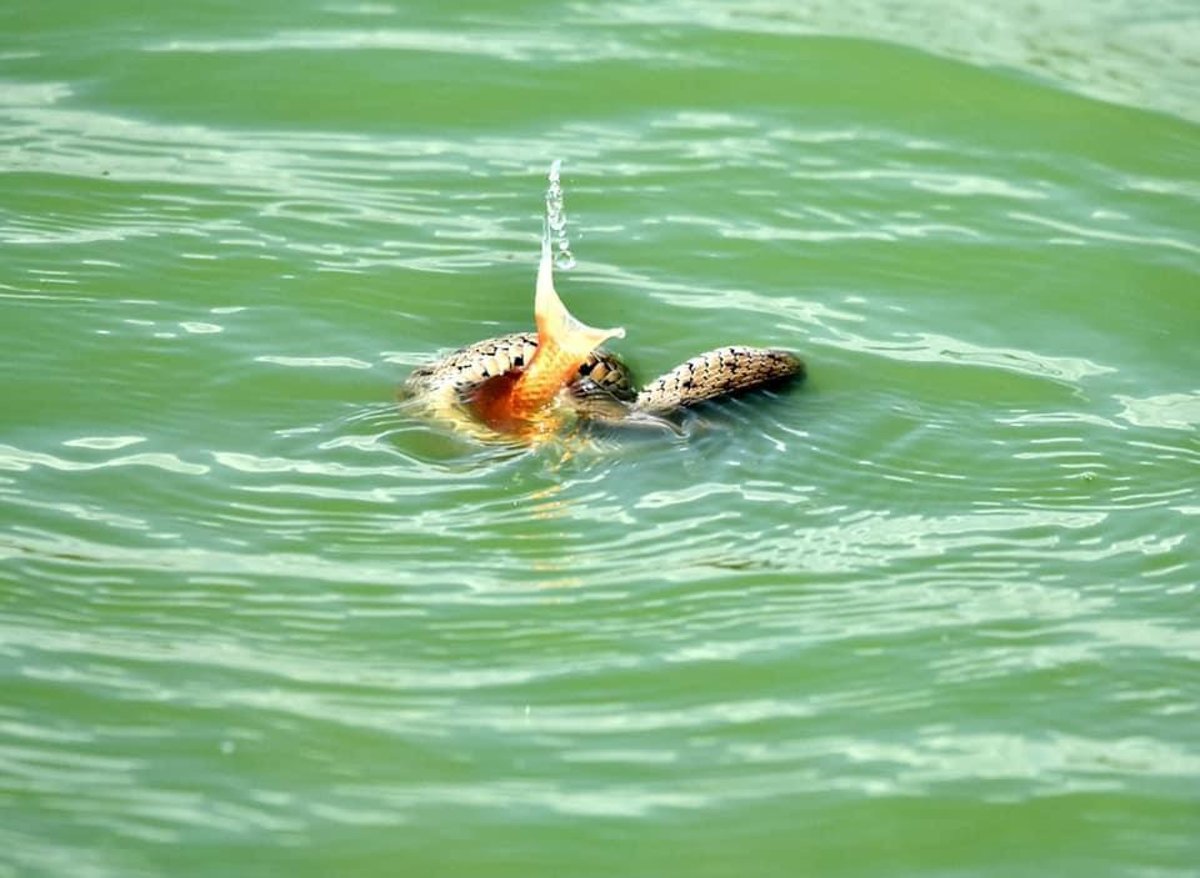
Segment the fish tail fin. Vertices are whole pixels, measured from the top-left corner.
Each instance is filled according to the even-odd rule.
[[[549,241],[544,239],[537,278],[535,297],[535,316],[540,348],[555,347],[572,357],[584,358],[607,339],[624,337],[624,329],[619,327],[606,329],[595,328],[581,322],[570,313],[556,292],[553,281],[553,258]]]

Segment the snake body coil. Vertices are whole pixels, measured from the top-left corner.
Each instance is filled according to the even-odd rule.
[[[781,384],[804,376],[804,362],[788,351],[729,345],[694,356],[638,389],[626,364],[616,355],[602,348],[596,349],[581,365],[576,376],[564,389],[561,400],[579,416],[614,423],[646,416],[662,416],[708,401]],[[415,369],[404,383],[403,396],[431,401],[437,409],[459,408],[475,389],[490,379],[526,368],[539,346],[536,332],[520,332],[482,340],[453,352],[431,364]]]

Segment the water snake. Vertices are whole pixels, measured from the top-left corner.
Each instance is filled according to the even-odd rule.
[[[471,430],[525,435],[529,417],[524,408],[513,418],[514,398],[551,346],[557,354],[564,337],[587,332],[573,359],[563,360],[549,390],[530,410],[549,415],[555,427],[566,416],[613,424],[670,424],[666,417],[698,404],[785,383],[805,376],[804,362],[787,350],[731,345],[700,353],[639,388],[622,358],[598,345],[604,338],[623,335],[623,330],[594,330],[571,317],[553,289],[553,261],[545,242],[538,277],[535,313],[540,331],[512,333],[475,342],[411,372],[401,389],[401,398],[423,403],[429,413]],[[557,329],[548,322],[547,313],[567,323]],[[504,414],[496,417],[497,399]]]

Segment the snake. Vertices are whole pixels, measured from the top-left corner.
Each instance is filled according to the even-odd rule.
[[[664,424],[664,419],[696,406],[760,390],[776,388],[805,377],[806,367],[802,359],[788,350],[728,344],[693,356],[639,387],[628,364],[617,354],[601,346],[590,353],[558,396],[559,405],[578,417],[611,425]],[[519,373],[531,362],[540,342],[536,332],[516,332],[476,341],[412,371],[401,388],[400,398],[423,402],[430,410],[454,421],[461,421],[472,393],[488,381],[507,374]]]

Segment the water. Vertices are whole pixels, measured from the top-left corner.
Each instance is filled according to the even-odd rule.
[[[548,175],[548,185],[546,195],[546,215],[543,236],[543,245],[553,253],[553,266],[561,270],[569,270],[575,267],[576,261],[571,250],[564,203],[564,195],[561,183],[561,159],[556,159],[552,162]]]
[[[611,4],[10,4],[0,11],[0,302],[6,354],[0,453],[0,876],[397,875],[1195,875],[1200,859],[1196,491],[1200,454],[1198,18],[1192,3],[1051,3],[970,10],[956,4],[690,2]],[[404,415],[392,398],[407,370],[451,347],[530,324],[547,167],[562,158],[576,270],[558,275],[559,293],[586,323],[627,327],[621,349],[645,380],[703,349],[734,342],[796,349],[811,378],[794,392],[704,409],[688,436],[607,434],[525,450],[483,445]]]

